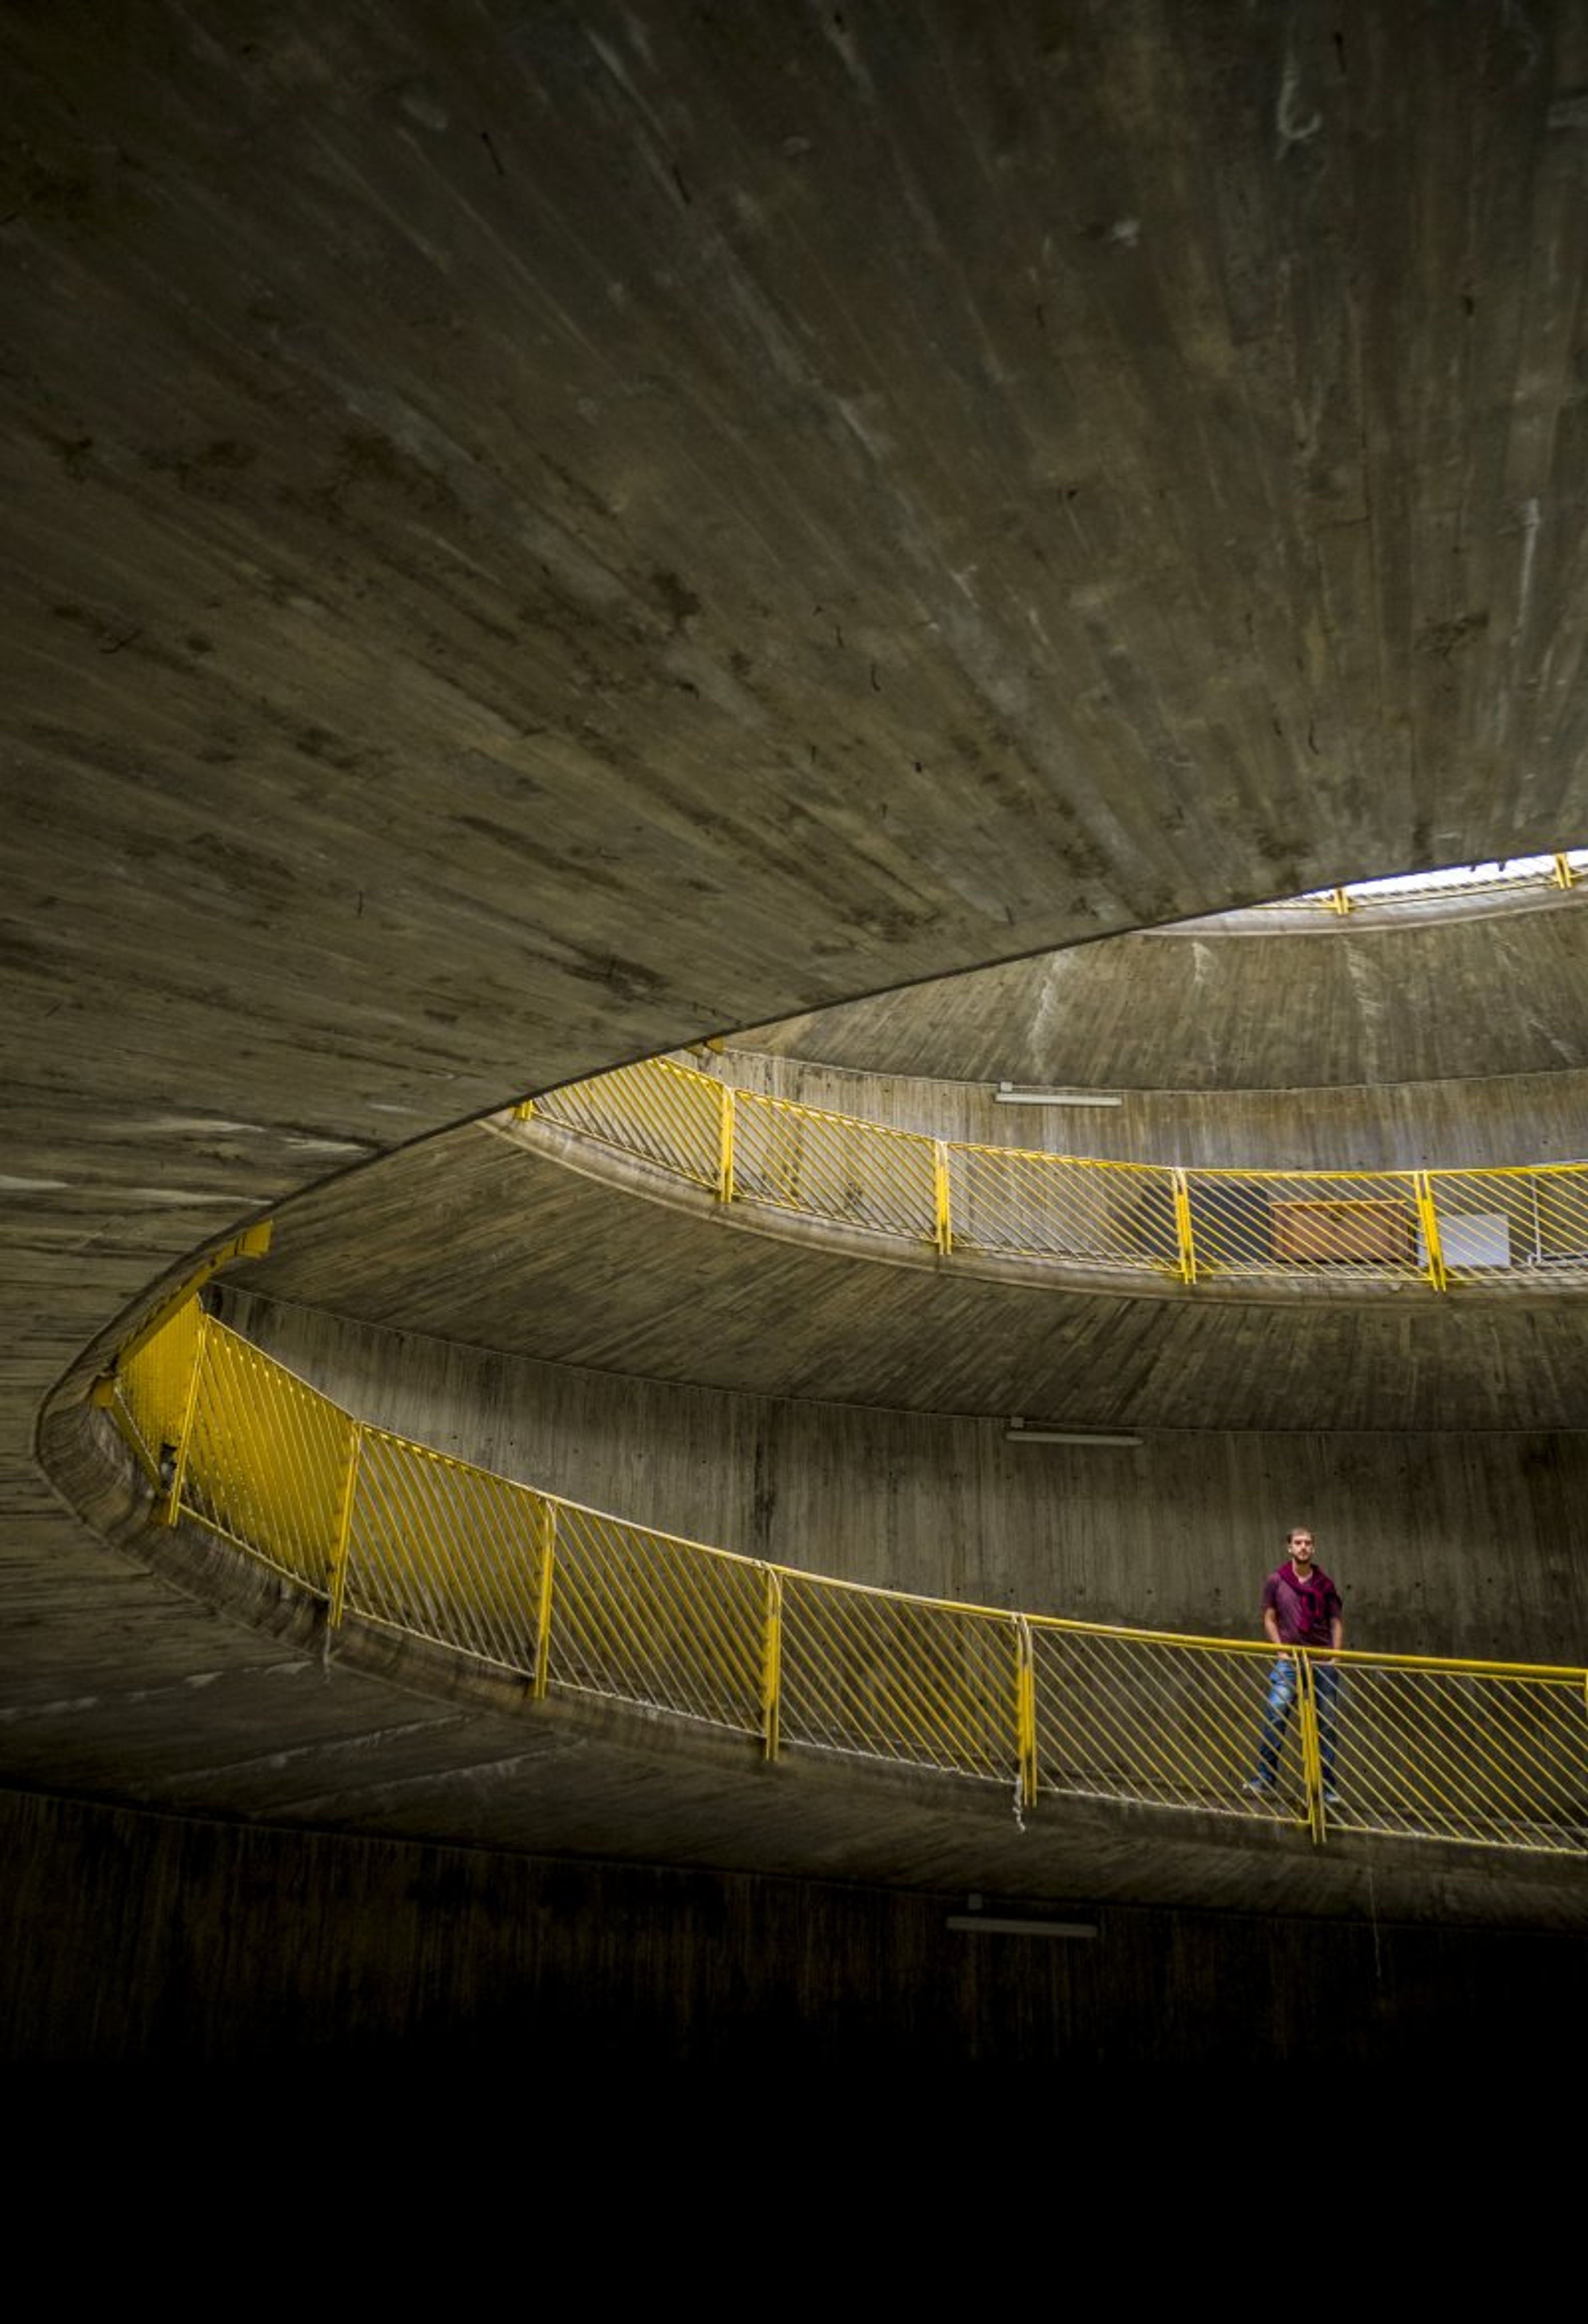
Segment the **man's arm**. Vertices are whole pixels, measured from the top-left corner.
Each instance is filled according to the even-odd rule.
[[[1277,1646],[1282,1645],[1276,1612],[1271,1606],[1265,1605],[1262,1618],[1264,1633],[1271,1644]]]
[[[1343,1646],[1343,1604],[1339,1591],[1331,1584],[1329,1610],[1331,1644],[1332,1649],[1337,1651]]]

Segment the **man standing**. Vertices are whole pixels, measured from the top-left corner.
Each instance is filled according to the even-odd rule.
[[[1316,1564],[1314,1536],[1309,1528],[1292,1528],[1287,1537],[1288,1558],[1264,1582],[1261,1619],[1266,1636],[1275,1646],[1340,1650],[1343,1637],[1342,1601],[1334,1582]],[[1246,1788],[1256,1794],[1271,1791],[1277,1784],[1279,1756],[1297,1692],[1297,1666],[1292,1655],[1285,1652],[1276,1663],[1270,1676],[1256,1775]],[[1334,1782],[1336,1716],[1340,1672],[1333,1663],[1314,1661],[1312,1668],[1325,1804],[1338,1804],[1339,1796]]]

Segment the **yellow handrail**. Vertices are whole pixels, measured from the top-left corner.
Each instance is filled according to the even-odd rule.
[[[921,1597],[780,1566],[666,1535],[457,1461],[354,1416],[213,1318],[194,1329],[196,1309],[180,1311],[117,1368],[109,1409],[147,1466],[148,1442],[186,1437],[179,1512],[296,1582],[341,1627],[353,1620],[434,1642],[524,1681],[529,1696],[579,1691],[690,1719],[757,1743],[768,1760],[788,1747],[819,1748],[1012,1784],[1022,1812],[1053,1794],[1115,1800],[1292,1824],[1322,1844],[1341,1830],[1588,1855],[1588,1672],[1553,1666],[1304,1650],[1091,1623]]]
[[[535,1102],[533,1120],[617,1150],[744,1209],[792,1214],[889,1241],[931,1247],[946,1258],[988,1257],[1169,1277],[1190,1288],[1212,1280],[1324,1278],[1357,1284],[1421,1283],[1437,1291],[1509,1281],[1571,1287],[1588,1285],[1588,1163],[1542,1163],[1437,1170],[1332,1170],[1178,1167],[1078,1157],[939,1139],[729,1085],[714,1074],[663,1056],[549,1093]]]

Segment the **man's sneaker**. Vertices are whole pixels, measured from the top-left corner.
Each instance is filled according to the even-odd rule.
[[[1243,1787],[1246,1793],[1254,1796],[1262,1796],[1272,1793],[1275,1787],[1274,1779],[1264,1776],[1257,1776],[1248,1781]]]
[[[1342,1796],[1339,1791],[1332,1785],[1325,1785],[1322,1796],[1326,1806],[1336,1807],[1342,1804]]]

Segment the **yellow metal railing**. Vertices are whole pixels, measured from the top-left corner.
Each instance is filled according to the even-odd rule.
[[[638,1159],[738,1205],[787,1213],[951,1254],[1003,1257],[1169,1276],[1189,1285],[1214,1279],[1327,1277],[1359,1283],[1422,1282],[1441,1292],[1460,1284],[1588,1284],[1588,1163],[1565,1163],[1441,1171],[1292,1171],[1196,1168],[1085,1158],[939,1139],[734,1087],[714,1074],[662,1056],[554,1092],[517,1110]]]
[[[1009,1785],[1022,1813],[1048,1793],[1243,1817],[1307,1829],[1320,1843],[1341,1831],[1588,1855],[1588,1671],[1297,1650],[1036,1617],[862,1587],[679,1539],[471,1466],[357,1419],[211,1317],[192,1300],[116,1365],[108,1406],[159,1488],[158,1516],[194,1519],[321,1601],[330,1633],[352,1618],[433,1643],[521,1680],[531,1697],[556,1688],[662,1711],[753,1741],[767,1758],[789,1747],[825,1750]]]

